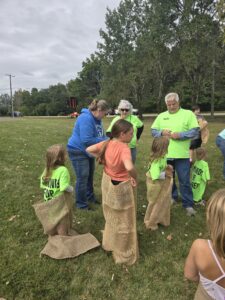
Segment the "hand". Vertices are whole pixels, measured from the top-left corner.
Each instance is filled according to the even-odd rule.
[[[73,187],[69,185],[65,190],[66,192],[71,193],[72,193],[74,189],[73,188]]]
[[[171,135],[171,130],[167,129],[163,129],[165,130],[162,130],[162,136],[165,136],[170,137]]]
[[[170,138],[175,139],[175,140],[180,139],[180,136],[178,132],[173,132],[172,134],[171,132]]]
[[[171,165],[167,165],[165,169],[165,173],[166,177],[168,177],[172,178],[173,176],[173,166]]]
[[[132,177],[130,178],[131,184],[134,188],[135,187],[137,186],[137,181]]]

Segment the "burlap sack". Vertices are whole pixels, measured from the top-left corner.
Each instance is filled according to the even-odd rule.
[[[72,226],[72,220],[71,215],[73,202],[71,194],[66,192],[50,201],[46,202],[40,202],[33,205],[36,214],[43,227],[44,231],[44,233],[50,235],[54,235],[56,232],[57,227],[60,222],[67,223],[68,229]]]
[[[213,298],[211,298],[202,286],[201,282],[200,284],[199,282],[197,290],[195,294],[194,300],[213,300]]]
[[[113,257],[116,263],[124,263],[130,265],[134,264],[138,258],[138,248],[136,224],[135,192],[134,192],[132,187],[130,181],[123,182],[118,185],[113,185],[109,176],[103,172],[102,183],[102,192],[103,212],[105,220],[105,227],[103,232],[103,236],[102,247],[107,251],[113,251]]]
[[[147,199],[149,203],[146,212],[144,219],[144,222],[147,229],[155,230],[158,228],[158,224],[161,224],[165,226],[170,226],[170,215],[171,199],[171,195],[172,183],[173,179],[168,177],[164,180],[152,180],[146,173],[147,179],[146,178],[147,192]]]
[[[100,244],[96,238],[91,234],[89,233],[83,234],[81,235],[75,232],[73,236],[63,236],[57,235],[53,236],[49,236],[48,241],[44,248],[41,252],[41,255],[46,255],[52,257],[50,258],[59,259],[71,258],[76,257],[96,247],[100,246]]]
[[[41,253],[55,259],[62,259],[75,257],[88,251],[100,245],[97,239],[90,233],[79,235],[76,231],[72,230],[72,208],[73,202],[71,193],[66,193],[52,200],[47,202],[43,202],[33,205],[36,214],[44,229],[44,233],[49,235],[48,241]],[[57,228],[60,224],[64,224],[67,232],[68,232],[68,236],[55,235]]]
[[[208,142],[209,136],[208,124],[209,123],[205,120],[199,119],[198,122],[200,127],[201,139],[203,144],[206,144]]]

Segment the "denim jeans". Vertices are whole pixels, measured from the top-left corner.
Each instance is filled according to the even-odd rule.
[[[225,139],[224,139],[220,136],[218,135],[216,139],[216,144],[218,148],[219,148],[222,153],[224,159],[223,166],[223,177],[225,180]]]
[[[173,166],[174,170],[173,178],[174,180],[172,190],[172,198],[175,200],[179,199],[178,198],[178,192],[177,187],[175,181],[175,173],[176,171],[178,177],[179,183],[179,187],[182,200],[183,207],[185,208],[189,207],[193,207],[193,195],[191,186],[190,181],[190,163],[189,158],[187,159],[179,159],[167,160],[167,163]]]
[[[77,149],[75,149],[67,148],[69,157],[72,163],[76,176],[75,193],[76,203],[76,207],[84,209],[88,209],[88,201],[93,202],[95,202],[95,200],[93,188],[93,178],[95,166],[95,159],[91,158],[86,155],[81,151]]]
[[[136,158],[136,148],[130,148],[131,152],[131,155],[133,164],[135,164]]]

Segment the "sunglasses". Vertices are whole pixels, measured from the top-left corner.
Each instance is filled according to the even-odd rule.
[[[119,109],[123,112],[129,112],[129,109]]]

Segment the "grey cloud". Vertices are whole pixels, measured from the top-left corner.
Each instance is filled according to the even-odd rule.
[[[20,88],[29,89],[33,87],[44,88],[59,82],[65,83],[74,78],[81,69],[82,63],[90,54],[95,52],[97,48],[97,43],[100,39],[99,34],[99,29],[104,27],[106,7],[114,8],[118,6],[120,0],[68,0],[64,1],[60,0],[22,0],[18,1],[12,0],[1,0],[1,4],[0,17],[1,21],[0,32],[0,93],[10,85],[5,73],[11,73],[17,76],[13,80],[13,84],[14,88]]]

